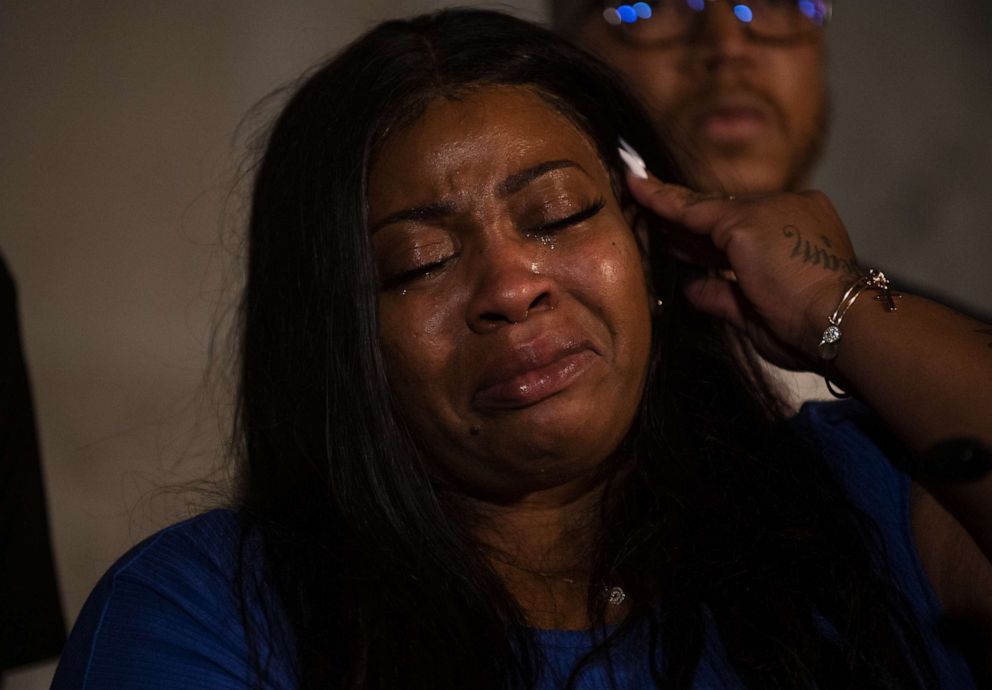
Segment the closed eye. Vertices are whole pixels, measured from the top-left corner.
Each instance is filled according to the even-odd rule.
[[[394,289],[411,282],[419,278],[427,278],[432,274],[442,269],[447,262],[454,257],[444,257],[446,258],[407,270],[389,277],[382,281],[382,289]]]
[[[571,226],[576,225],[585,221],[599,213],[605,206],[605,200],[601,198],[589,206],[569,216],[530,228],[526,232],[527,234],[544,235],[551,234]]]

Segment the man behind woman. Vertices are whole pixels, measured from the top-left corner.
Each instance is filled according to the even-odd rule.
[[[691,193],[648,118],[610,70],[542,29],[495,13],[452,11],[378,26],[314,73],[297,89],[273,127],[256,176],[248,235],[248,277],[243,297],[238,411],[239,491],[229,507],[172,527],[133,549],[100,582],[76,624],[54,687],[577,687],[971,687],[961,655],[936,635],[942,602],[923,573],[907,518],[911,482],[889,462],[905,462],[949,435],[988,444],[990,361],[977,324],[909,295],[889,314],[861,278],[791,257],[796,231],[831,246],[839,265],[857,265],[846,231],[825,198],[816,194],[726,198]],[[865,292],[846,313],[833,374],[866,402],[810,407],[788,420],[741,344],[782,365],[814,368],[822,330],[853,284]],[[953,495],[957,530],[981,534],[987,478]],[[976,548],[976,574],[987,572],[989,562]]]

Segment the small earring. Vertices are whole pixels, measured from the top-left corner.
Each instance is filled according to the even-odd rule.
[[[656,298],[654,304],[654,309],[655,313],[659,313],[663,310],[664,302],[662,298]]]

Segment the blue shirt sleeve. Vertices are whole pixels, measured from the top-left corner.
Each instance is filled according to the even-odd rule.
[[[240,551],[240,523],[235,513],[227,511],[213,511],[158,532],[131,550],[106,573],[87,600],[68,640],[53,681],[54,690],[85,688],[201,689],[234,690],[256,687],[256,668],[263,671],[262,688],[295,688],[289,646],[272,643],[282,639],[282,628],[267,626],[270,619],[254,600],[245,608],[256,632],[248,643],[235,582]],[[253,649],[258,652],[260,664],[253,663]]]

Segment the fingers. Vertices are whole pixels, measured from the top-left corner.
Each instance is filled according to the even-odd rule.
[[[669,250],[672,256],[679,261],[699,269],[731,270],[730,265],[725,254],[716,250],[708,238],[682,233],[669,233]]]
[[[734,197],[707,195],[696,192],[680,185],[665,183],[650,175],[645,180],[628,172],[627,179],[629,188],[635,199],[643,206],[661,217],[673,222],[694,233],[709,234],[720,219],[727,215],[728,205],[734,203]]]
[[[688,280],[683,289],[689,302],[698,310],[724,320],[736,328],[744,331],[746,324],[747,302],[736,285],[732,281],[716,276],[705,276]]]
[[[699,242],[695,245],[683,244],[678,241],[673,241],[669,246],[669,252],[676,260],[696,269],[724,271],[732,270],[726,256],[714,249],[712,244]]]

